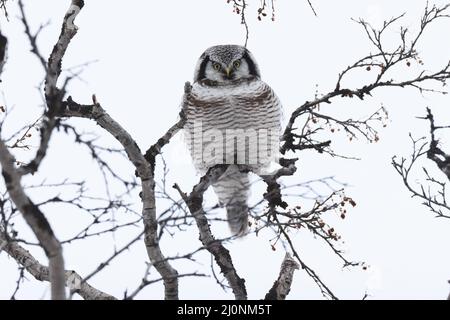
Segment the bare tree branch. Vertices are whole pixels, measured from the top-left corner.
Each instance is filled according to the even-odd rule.
[[[274,283],[272,287],[266,295],[264,300],[285,300],[290,291],[293,279],[294,272],[300,268],[300,266],[287,252],[286,255],[282,263],[280,271],[278,278]]]
[[[410,135],[413,145],[413,152],[410,158],[409,163],[404,157],[399,160],[395,155],[392,159],[392,163],[398,174],[402,177],[403,183],[410,192],[412,196],[423,200],[422,204],[430,209],[436,216],[450,219],[450,206],[448,202],[447,184],[432,176],[425,167],[421,167],[425,177],[425,183],[418,182],[420,190],[418,190],[412,186],[410,176],[413,169],[420,159],[426,156],[429,160],[433,161],[450,182],[450,155],[444,152],[439,145],[439,141],[436,137],[436,130],[450,129],[450,126],[437,126],[432,112],[430,108],[426,108],[427,115],[419,119],[429,120],[430,124],[430,131],[431,141],[428,143],[425,138],[415,139]]]
[[[13,240],[8,239],[2,227],[0,227],[0,251],[3,250],[19,264],[23,266],[36,280],[43,281],[51,281],[50,272],[49,268],[39,263],[30,253]],[[77,293],[86,300],[115,300],[116,298],[93,287],[83,280],[83,279],[79,274],[74,271],[64,271],[65,279],[63,283],[72,290]]]
[[[230,253],[223,245],[221,242],[215,239],[212,233],[203,208],[203,194],[226,170],[227,166],[218,165],[208,170],[207,174],[201,178],[199,183],[193,187],[192,192],[188,195],[183,192],[177,184],[173,186],[178,191],[188,207],[197,224],[200,235],[200,240],[205,248],[212,254],[222,273],[227,280],[229,285],[232,289],[235,296],[236,300],[247,300],[247,293],[245,285],[245,280],[239,277],[234,267]]]
[[[64,259],[62,253],[62,247],[44,215],[41,211],[28,197],[25,193],[21,185],[21,179],[23,175],[36,171],[41,161],[45,156],[51,134],[55,125],[54,112],[50,111],[55,108],[55,103],[59,105],[60,97],[56,92],[60,90],[56,86],[61,70],[61,62],[65,52],[72,38],[76,32],[76,28],[72,22],[85,3],[81,0],[73,0],[70,8],[64,17],[63,26],[59,39],[48,61],[46,88],[46,94],[51,104],[48,104],[49,112],[43,124],[41,135],[41,143],[34,160],[31,161],[29,165],[19,168],[15,168],[15,159],[8,149],[4,142],[0,140],[0,162],[2,166],[2,172],[7,188],[12,200],[23,215],[26,221],[33,231],[44,249],[49,261],[50,278],[52,299],[65,299]],[[22,4],[20,0],[19,2],[22,10]],[[39,54],[36,50],[35,54]]]
[[[8,39],[0,32],[0,76],[2,73],[5,62],[6,64]]]
[[[395,155],[392,159],[392,164],[397,172],[402,178],[403,183],[410,192],[412,197],[416,197],[422,200],[422,204],[430,209],[430,211],[436,214],[436,216],[450,219],[450,206],[447,201],[446,186],[445,182],[442,182],[434,178],[430,175],[425,167],[421,167],[425,175],[425,180],[429,185],[429,186],[419,183],[417,189],[412,185],[410,176],[419,160],[430,152],[426,150],[428,143],[423,141],[426,138],[415,139],[410,135],[413,145],[413,152],[408,162],[405,158],[398,159]]]
[[[81,105],[75,102],[69,97],[60,115],[63,117],[78,117],[91,119],[96,121],[98,125],[111,134],[123,147],[132,164],[135,166],[137,174],[141,181],[141,189],[142,212],[145,234],[144,239],[146,246],[148,255],[151,261],[164,280],[165,292],[165,298],[169,300],[178,299],[178,273],[170,264],[164,256],[159,246],[158,233],[158,225],[156,217],[155,190],[155,183],[153,174],[154,168],[145,158],[142,154],[138,146],[130,134],[105,111],[96,100],[94,95],[92,105]]]
[[[13,202],[22,214],[25,220],[31,228],[42,246],[49,260],[49,264],[52,299],[60,300],[65,299],[64,270],[64,261],[62,253],[62,248],[60,243],[54,234],[52,229],[41,210],[31,201],[25,193],[21,185],[21,176],[15,166],[15,160],[2,140],[0,140],[0,161],[2,168],[2,174],[9,193]]]
[[[430,120],[430,130],[431,138],[430,147],[427,153],[427,157],[431,160],[435,162],[438,167],[447,177],[450,182],[450,155],[441,150],[438,146],[439,141],[435,138],[435,131],[439,129],[450,129],[450,126],[443,127],[435,125],[434,118],[430,108],[427,108],[427,114],[426,119]]]
[[[315,16],[317,16],[317,14],[315,10],[313,5],[312,4],[310,0],[307,0],[308,4],[310,7]]]
[[[249,37],[249,27],[247,22],[246,11],[248,4],[248,0],[227,0],[227,4],[228,3],[232,2],[233,6],[233,12],[239,15],[241,19],[241,23],[245,29],[245,38],[244,45],[246,48],[248,43]],[[275,9],[274,0],[261,0],[259,6],[257,10],[257,18],[260,22],[263,18],[267,17],[267,13],[266,9],[270,6],[271,14],[271,20],[275,22]],[[310,0],[306,0],[310,8],[315,16],[317,15],[316,11]]]
[[[72,0],[69,8],[64,18],[61,32],[58,40],[49,58],[47,63],[45,63],[36,46],[36,36],[32,36],[26,19],[24,14],[22,0],[19,0],[19,5],[21,9],[23,22],[33,48],[33,52],[39,59],[43,65],[46,72],[45,85],[44,89],[47,105],[47,109],[42,120],[41,133],[41,139],[39,147],[33,160],[18,169],[21,176],[36,172],[42,160],[45,156],[47,151],[49,141],[51,137],[53,130],[57,124],[57,120],[56,116],[60,109],[65,92],[65,88],[60,89],[56,86],[61,72],[62,60],[71,40],[77,34],[77,28],[74,24],[74,20],[84,5],[84,0]]]
[[[409,30],[402,27],[400,31],[400,42],[397,49],[390,51],[386,50],[383,44],[383,38],[385,34],[403,15],[396,17],[384,22],[383,28],[377,30],[364,20],[360,19],[355,21],[363,27],[372,45],[376,48],[377,52],[363,57],[340,73],[334,90],[312,100],[306,102],[292,113],[286,127],[282,138],[283,144],[280,151],[284,154],[290,150],[294,151],[299,149],[295,132],[294,124],[301,115],[309,113],[318,108],[323,103],[330,104],[333,98],[340,97],[346,97],[350,98],[357,97],[362,100],[367,96],[371,96],[373,91],[378,88],[387,87],[398,87],[402,88],[409,87],[414,88],[422,92],[432,92],[445,93],[447,92],[431,88],[425,86],[426,83],[435,83],[444,85],[450,77],[450,60],[441,70],[433,72],[422,71],[415,77],[404,80],[396,80],[387,78],[387,72],[397,66],[403,63],[407,66],[411,66],[410,60],[415,60],[419,65],[423,64],[421,60],[418,56],[416,46],[424,31],[431,24],[440,18],[449,18],[447,11],[450,5],[446,5],[442,7],[433,6],[430,10],[427,6],[421,20],[421,27],[418,33],[412,37],[411,44],[408,45],[407,37]],[[347,88],[342,88],[343,79],[352,71],[358,69],[364,69],[370,72],[374,69],[378,70],[374,81],[355,89]]]
[[[164,175],[161,184],[155,180],[156,159],[162,150],[185,125],[186,119],[182,109],[178,121],[154,144],[143,155],[134,138],[101,107],[94,95],[92,104],[84,105],[77,103],[70,96],[66,99],[66,86],[73,76],[61,80],[61,62],[77,29],[73,21],[85,3],[81,0],[73,0],[65,16],[60,36],[48,60],[41,55],[36,40],[45,25],[35,31],[30,28],[22,1],[18,0],[21,18],[33,53],[38,59],[45,73],[44,86],[46,109],[42,119],[16,133],[17,141],[0,140],[0,160],[7,189],[0,199],[0,219],[4,241],[0,237],[0,246],[38,280],[51,281],[53,298],[61,299],[65,297],[65,286],[87,299],[116,299],[88,285],[87,280],[106,268],[110,262],[144,237],[149,262],[145,275],[133,291],[124,294],[124,299],[133,299],[147,286],[163,280],[165,290],[164,299],[178,299],[178,278],[189,276],[205,276],[197,272],[180,273],[172,267],[171,260],[184,259],[194,261],[192,254],[207,249],[220,269],[229,286],[224,285],[216,275],[211,264],[214,277],[222,288],[231,288],[236,299],[247,299],[245,280],[238,275],[229,250],[223,244],[231,238],[219,239],[212,233],[209,222],[226,220],[207,216],[211,208],[203,208],[204,192],[226,171],[226,165],[212,168],[193,188],[189,194],[184,193],[178,185],[173,185],[182,199],[169,193],[166,187],[166,175],[168,171],[164,162]],[[339,157],[331,148],[332,139],[324,138],[318,133],[327,128],[332,132],[339,129],[351,139],[361,137],[371,142],[378,142],[378,132],[373,123],[384,123],[388,112],[382,107],[368,117],[359,119],[339,119],[321,112],[320,105],[341,97],[365,99],[377,88],[389,87],[402,88],[409,87],[419,91],[445,93],[435,85],[445,85],[450,77],[450,62],[439,71],[421,71],[408,79],[390,79],[387,71],[399,66],[423,65],[416,46],[430,24],[440,18],[449,17],[448,6],[427,7],[421,19],[419,31],[411,37],[407,28],[400,27],[398,47],[387,50],[385,35],[404,15],[389,19],[379,31],[362,19],[356,21],[362,28],[376,52],[361,58],[340,73],[333,90],[323,95],[316,94],[314,100],[306,102],[292,113],[282,136],[281,153],[311,150]],[[277,278],[265,299],[285,299],[291,288],[294,271],[300,268],[315,282],[325,297],[338,299],[314,270],[303,261],[292,237],[292,231],[305,230],[327,245],[332,253],[340,259],[345,267],[361,265],[347,259],[336,244],[340,237],[321,217],[326,213],[335,213],[344,220],[348,205],[355,206],[355,202],[342,191],[329,186],[327,193],[317,192],[307,183],[312,194],[307,205],[292,202],[292,196],[288,196],[282,178],[296,174],[296,159],[280,159],[281,168],[271,175],[259,176],[268,186],[259,203],[250,209],[251,227],[256,233],[266,227],[275,235],[270,241],[273,251],[278,241],[294,256],[286,255]],[[107,197],[90,198],[84,194],[84,181],[76,185],[80,189],[74,197],[52,195],[33,203],[27,195],[28,189],[20,183],[23,176],[37,172],[46,154],[51,136],[57,130],[74,135],[76,143],[85,145],[93,158],[99,165],[107,191]],[[114,252],[92,272],[83,279],[76,273],[64,270],[61,242],[57,239],[43,213],[44,207],[56,203],[72,206],[92,219],[81,231],[63,242],[66,243],[111,232],[143,221],[144,229],[118,250],[114,243]],[[427,155],[449,178],[450,172],[450,156],[443,151],[434,135],[435,130],[445,128],[435,126],[432,114],[428,110],[432,136],[429,151],[422,139],[414,140],[414,152],[411,163],[393,161],[394,166],[413,195],[418,197],[439,216],[449,217],[445,193],[446,184],[433,178],[424,167],[426,182],[439,189],[437,195],[423,185],[417,190],[410,185],[409,173],[416,160]],[[99,150],[124,156],[132,163],[140,184],[142,212],[136,212],[132,204],[124,203],[122,196],[109,195],[108,179],[121,182],[127,196],[139,185],[135,178],[124,178],[98,154]],[[201,247],[189,253],[167,258],[161,251],[160,241],[165,234],[172,236],[195,223],[199,231]],[[93,120],[116,139],[125,150],[99,146],[62,118],[84,118]],[[28,133],[34,127],[40,127],[40,142],[32,161],[24,164],[14,158],[11,149],[27,149]],[[10,218],[21,212],[39,240],[39,244],[18,237]],[[374,73],[374,80],[354,88],[344,85],[348,78],[356,69]],[[245,45],[247,45],[249,30],[246,18],[249,0],[229,0],[245,28]],[[42,265],[18,244],[42,246],[49,259],[49,268]],[[262,0],[258,6],[257,17],[259,21],[271,14],[275,20],[274,0]],[[135,218],[116,224],[114,214],[118,207]],[[165,210],[156,210],[156,198],[163,199],[171,205]],[[0,38],[0,57],[5,57],[6,39]],[[147,278],[153,265],[160,275],[152,279]],[[191,86],[186,82],[184,93],[185,101],[190,96]],[[19,289],[23,274],[21,270],[13,298]],[[100,205],[90,206],[82,202],[106,201]],[[247,166],[241,166],[240,171],[248,173],[252,172]],[[311,1],[307,1],[313,13],[317,15]],[[296,194],[297,198],[308,199],[303,194]],[[4,8],[5,0],[0,0],[0,9]],[[66,181],[56,187],[71,185]],[[106,221],[113,226],[104,227]],[[53,184],[42,182],[40,186]]]
[[[0,3],[0,9],[3,10],[5,16],[8,21],[9,17],[6,6],[6,2],[9,0],[1,0]]]
[[[150,285],[164,280],[165,279],[161,278],[153,280],[149,280],[145,277],[148,275],[148,271],[147,273],[137,288],[130,294],[126,294],[125,297],[126,300],[131,300],[135,298],[143,289]],[[194,277],[192,276],[199,277],[206,277],[206,275],[195,272],[193,273],[180,274],[176,276],[179,280],[179,278],[188,277]]]
[[[179,121],[174,125],[158,140],[156,144],[152,145],[146,152],[144,157],[151,165],[154,171],[155,166],[155,162],[156,156],[160,154],[163,147],[168,144],[174,135],[183,128],[186,122],[186,118],[183,110],[181,110],[179,114]],[[184,100],[188,99],[192,88],[190,82],[186,82],[184,88],[184,93],[183,98]],[[183,101],[182,105],[186,105],[185,101]]]

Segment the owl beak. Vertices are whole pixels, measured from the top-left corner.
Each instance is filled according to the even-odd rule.
[[[232,72],[232,68],[226,68],[225,70],[227,77],[231,77],[230,76]]]

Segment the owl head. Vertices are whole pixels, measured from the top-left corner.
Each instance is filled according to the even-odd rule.
[[[194,78],[194,82],[205,80],[212,81],[219,84],[227,84],[241,79],[260,78],[260,72],[257,64],[249,50],[242,46],[236,45],[219,45],[208,48],[200,57],[196,67]]]

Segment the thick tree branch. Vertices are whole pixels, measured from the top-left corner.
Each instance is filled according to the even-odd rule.
[[[65,289],[64,262],[61,244],[55,236],[51,227],[41,210],[31,201],[25,193],[21,184],[21,176],[15,166],[15,159],[1,139],[0,141],[0,163],[2,167],[2,174],[9,194],[12,200],[18,209],[22,214],[26,222],[31,228],[39,241],[49,260],[49,277],[51,284],[51,293],[52,299],[65,299]]]
[[[60,284],[68,281],[71,287],[87,297],[114,298],[91,287],[77,274],[69,274],[64,269],[61,247],[39,207],[46,203],[35,204],[27,197],[21,185],[21,176],[36,172],[45,156],[52,133],[55,128],[69,128],[60,122],[60,117],[80,117],[94,120],[121,143],[141,182],[142,213],[146,248],[151,263],[161,275],[161,279],[149,280],[145,277],[140,285],[129,297],[133,297],[149,284],[162,280],[165,286],[165,299],[178,299],[178,277],[199,274],[195,273],[179,274],[169,263],[170,258],[165,258],[159,246],[159,240],[166,228],[162,222],[159,233],[155,199],[155,162],[162,149],[184,125],[186,120],[182,109],[179,121],[168,130],[144,155],[128,132],[106,113],[94,96],[92,105],[80,105],[70,97],[64,102],[66,84],[59,88],[57,84],[61,75],[61,63],[68,46],[76,31],[73,21],[85,3],[81,0],[74,0],[65,17],[59,39],[47,62],[39,52],[36,39],[42,27],[34,34],[29,27],[21,0],[19,2],[23,23],[34,54],[38,57],[45,71],[45,95],[47,106],[41,129],[41,140],[34,160],[16,169],[13,156],[3,142],[0,146],[0,161],[2,165],[4,178],[12,199],[36,234],[50,261],[49,269],[41,265],[21,247],[13,247],[17,242],[0,243],[0,248],[13,248],[16,255],[32,263],[24,265],[36,278],[52,281],[52,297],[61,298],[65,288]],[[322,103],[330,103],[337,97],[357,97],[362,100],[377,88],[388,87],[411,87],[423,92],[441,92],[426,86],[429,82],[445,84],[450,77],[450,63],[438,72],[422,72],[410,79],[398,80],[386,78],[387,71],[402,62],[409,66],[410,59],[422,64],[415,48],[426,27],[437,18],[448,17],[446,11],[449,5],[441,8],[433,7],[425,11],[418,34],[410,41],[406,41],[407,29],[400,29],[400,46],[392,51],[385,50],[383,35],[387,29],[400,19],[402,15],[385,22],[381,30],[376,30],[363,20],[359,20],[371,43],[378,51],[359,60],[340,73],[334,90],[310,102],[306,102],[292,113],[282,138],[281,152],[311,149],[326,153],[332,140],[318,141],[310,137],[322,128],[310,130],[309,123],[322,120],[328,124],[332,123],[344,129],[351,137],[362,134],[372,141],[377,139],[376,132],[364,121],[350,119],[343,121],[319,113],[318,107]],[[311,268],[304,264],[295,248],[288,232],[291,228],[305,227],[327,242],[333,250],[347,265],[351,265],[329,241],[337,238],[333,228],[324,229],[325,224],[318,218],[321,213],[343,207],[346,201],[325,205],[329,198],[321,202],[317,200],[313,209],[305,213],[300,213],[300,206],[294,208],[282,199],[281,177],[293,175],[296,171],[295,160],[281,160],[283,168],[269,176],[261,176],[267,185],[267,192],[263,195],[268,204],[268,212],[259,218],[267,216],[267,225],[275,230],[278,239],[285,239],[296,260],[287,255],[281,267],[279,276],[265,299],[285,299],[291,287],[294,271],[300,267],[314,280],[325,296],[336,298]],[[178,185],[174,186],[182,197],[197,225],[203,246],[212,254],[233,291],[235,299],[247,299],[245,281],[236,272],[230,253],[223,245],[224,240],[215,238],[212,233],[202,204],[204,193],[226,170],[226,166],[218,166],[209,170],[189,194],[184,194]],[[357,88],[347,88],[342,84],[351,71],[362,68],[377,71],[375,80]],[[441,164],[445,161],[450,167],[450,157],[439,149],[434,136],[434,125],[431,113],[432,141],[428,154],[420,149],[419,156],[427,154],[448,177],[450,169]],[[246,28],[246,43],[248,38],[248,28],[245,18],[246,0],[233,0],[236,13],[241,15],[242,21]],[[308,117],[301,133],[295,132],[294,125],[303,114]],[[404,163],[395,167],[406,179],[410,169],[404,167]],[[422,197],[434,205],[439,203],[436,199],[428,196],[422,186]],[[265,17],[266,1],[261,1],[261,6],[258,10],[258,18]],[[191,87],[188,82],[185,87],[185,99],[189,96]],[[105,262],[107,263],[129,246],[125,246]],[[104,264],[86,278],[105,268]],[[430,182],[437,183],[424,169]],[[182,207],[181,201],[174,201],[178,209]],[[240,169],[245,172],[251,171],[244,166]],[[441,183],[442,191],[445,195],[445,185]],[[275,13],[272,1],[272,19]],[[307,0],[311,8],[316,15],[311,2]],[[190,215],[186,211],[184,222]],[[141,233],[133,242],[139,240]]]
[[[62,61],[71,40],[76,34],[78,29],[74,22],[74,21],[84,5],[84,0],[72,0],[69,8],[64,18],[61,32],[58,40],[54,47],[47,64],[47,72],[45,82],[45,93],[47,100],[48,106],[52,115],[56,114],[58,110],[55,107],[52,100],[59,95],[57,87],[57,83],[62,70]],[[57,110],[52,110],[54,108]]]
[[[81,105],[75,102],[69,97],[66,102],[60,116],[65,117],[80,117],[94,120],[101,127],[111,134],[123,147],[129,159],[136,169],[137,174],[141,181],[141,188],[142,214],[143,218],[145,235],[144,239],[149,258],[164,280],[165,292],[165,299],[178,299],[178,273],[170,264],[164,256],[159,246],[158,233],[158,226],[156,214],[155,193],[155,183],[153,174],[154,168],[145,158],[135,141],[127,131],[107,113],[93,97],[94,104],[90,105]]]
[[[201,178],[198,184],[194,186],[192,192],[188,195],[183,192],[177,184],[174,185],[186,204],[198,227],[200,236],[199,238],[203,245],[213,256],[216,262],[227,281],[233,292],[236,300],[247,300],[247,293],[245,285],[245,280],[239,277],[233,264],[230,253],[223,245],[220,241],[215,239],[211,231],[203,206],[203,196],[207,189],[226,171],[227,165],[219,165],[208,170],[207,174]]]
[[[31,255],[29,251],[28,251],[12,240],[7,239],[4,230],[0,226],[0,251],[3,250],[19,264],[23,266],[36,280],[43,281],[51,281],[49,268],[43,265]],[[66,286],[86,300],[115,300],[116,298],[91,286],[86,282],[84,282],[82,277],[76,271],[65,271],[65,282]]]
[[[285,300],[290,291],[293,279],[294,272],[300,268],[300,265],[293,259],[289,253],[287,253],[282,263],[280,271],[278,278],[274,283],[272,287],[266,295],[264,300]]]
[[[450,154],[445,153],[442,149],[438,146],[439,142],[436,138],[435,135],[436,130],[441,129],[450,129],[450,126],[443,127],[435,125],[434,118],[430,108],[427,108],[427,114],[426,119],[428,119],[430,123],[430,132],[431,138],[430,147],[427,153],[427,157],[434,162],[438,167],[447,177],[450,182]]]
[[[45,90],[48,106],[48,110],[41,131],[41,142],[35,157],[27,166],[16,168],[14,156],[9,151],[4,142],[0,140],[0,162],[2,166],[2,172],[6,186],[12,200],[22,214],[24,218],[35,234],[46,254],[49,260],[49,277],[51,284],[51,293],[52,299],[65,299],[65,287],[64,262],[61,245],[41,210],[31,201],[25,193],[21,184],[21,179],[23,175],[37,171],[39,164],[45,156],[49,141],[56,122],[54,109],[56,108],[55,104],[59,106],[60,99],[59,90],[56,83],[61,72],[61,61],[68,46],[71,38],[75,35],[76,31],[73,21],[85,3],[81,0],[73,0],[71,6],[64,19],[63,26],[59,39],[49,59],[46,75],[46,85]],[[23,14],[23,6],[21,2],[19,4]],[[23,15],[23,20],[26,25],[26,20]],[[29,30],[27,24],[25,29]],[[36,50],[35,54],[39,54]]]
[[[6,37],[1,34],[1,31],[0,34],[0,76],[2,73],[4,64],[6,63],[7,53],[7,47],[8,41]]]
[[[276,214],[277,207],[284,209],[288,208],[288,204],[282,199],[281,191],[281,187],[277,180],[283,176],[291,176],[295,173],[297,169],[294,163],[299,159],[284,159],[280,159],[280,165],[284,166],[271,175],[261,176],[267,186],[267,191],[264,195],[264,199],[267,200],[269,209],[269,214]]]
[[[47,105],[47,109],[44,115],[40,131],[41,135],[41,141],[35,156],[28,164],[19,168],[19,174],[24,175],[36,172],[39,166],[46,154],[48,146],[53,130],[57,124],[57,120],[56,116],[60,109],[65,92],[65,88],[60,89],[56,86],[61,73],[62,61],[72,38],[77,34],[77,28],[73,23],[78,14],[84,6],[84,0],[72,0],[69,8],[63,20],[62,28],[57,42],[54,47],[52,52],[46,64],[44,59],[37,49],[36,36],[32,35],[27,21],[25,17],[22,0],[19,0],[19,4],[22,14],[22,21],[32,46],[32,52],[36,55],[43,65],[46,73],[45,78],[45,85],[44,89]]]

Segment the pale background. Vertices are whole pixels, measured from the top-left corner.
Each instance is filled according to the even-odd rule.
[[[363,159],[359,161],[343,160],[311,152],[301,152],[297,182],[331,175],[350,184],[346,192],[358,202],[345,221],[330,218],[345,241],[345,250],[349,258],[366,261],[370,269],[342,269],[340,263],[327,248],[304,231],[294,238],[302,258],[317,272],[339,298],[360,299],[367,290],[370,299],[442,299],[448,295],[450,274],[450,221],[437,219],[408,194],[390,163],[392,155],[408,156],[411,150],[408,132],[418,137],[428,134],[427,123],[414,117],[424,115],[426,106],[431,106],[440,124],[450,124],[449,97],[430,94],[422,95],[413,89],[380,89],[364,101],[339,99],[321,111],[343,118],[367,116],[383,103],[389,111],[390,121],[387,128],[380,128],[380,142],[373,144],[363,141],[350,143],[344,134],[332,135],[335,151]],[[134,136],[141,148],[145,149],[176,121],[184,82],[191,79],[197,58],[208,46],[227,43],[243,44],[244,34],[239,18],[225,0],[119,1],[88,1],[75,22],[80,28],[64,59],[64,68],[96,60],[82,75],[83,81],[74,81],[68,91],[78,101],[88,103],[94,92],[106,110]],[[338,72],[372,50],[360,27],[349,18],[362,17],[381,26],[382,19],[408,12],[402,24],[416,31],[426,1],[318,1],[313,1],[319,16],[315,18],[305,1],[276,1],[276,21],[256,21],[256,1],[251,1],[248,11],[250,30],[249,47],[259,63],[264,80],[274,88],[284,105],[286,114],[314,96],[317,84],[319,92],[324,93],[334,88]],[[1,20],[2,32],[9,38],[9,59],[2,77],[1,89],[7,106],[15,108],[3,131],[3,137],[40,116],[42,100],[36,87],[42,80],[42,71],[36,58],[28,52],[29,46],[18,18],[16,2],[9,4],[10,21]],[[284,253],[281,244],[272,252],[267,235],[252,235],[228,245],[238,272],[246,281],[249,298],[261,299],[276,278]],[[53,182],[69,177],[77,180],[88,179],[93,192],[102,188],[101,177],[85,148],[73,144],[73,138],[60,133],[52,138],[49,152],[38,175],[26,180],[30,184],[46,177]],[[102,273],[90,280],[92,285],[120,298],[126,289],[133,290],[139,283],[145,270],[146,253],[143,243],[139,242],[116,260]],[[118,247],[136,234],[137,229],[126,229],[117,233],[114,240],[111,235],[63,247],[67,267],[85,276],[113,252],[115,240]],[[27,13],[34,28],[50,19],[51,23],[39,40],[40,49],[47,57],[57,38],[69,1],[25,1]],[[441,20],[428,30],[419,45],[426,70],[439,70],[450,59],[450,21]],[[169,186],[176,182],[188,191],[197,179],[181,139],[177,137],[165,151],[165,157],[170,167]],[[212,278],[182,278],[180,282],[180,297],[198,299],[233,299],[231,292],[223,292]],[[69,237],[87,221],[74,208],[48,207],[46,213],[59,238]],[[164,253],[173,255],[195,249],[199,244],[195,227],[164,241],[162,245]],[[17,276],[17,264],[4,253],[0,253],[0,298],[8,299],[14,289]],[[321,299],[321,293],[303,271],[295,274],[290,299]],[[17,298],[49,298],[48,284],[38,282],[28,276]],[[199,263],[173,263],[181,271],[209,271],[210,255],[202,253],[197,256]],[[150,299],[163,297],[162,284],[157,284],[144,290],[137,298]],[[72,121],[77,127],[104,136],[108,135],[88,121]],[[359,73],[347,85],[352,86],[371,80],[368,74]],[[397,68],[395,77],[413,75],[417,68]],[[117,172],[132,174],[132,168],[123,161],[117,161]],[[24,238],[31,233],[19,217],[15,225]],[[31,247],[32,253],[44,263],[46,259],[42,249]],[[228,231],[224,225],[214,225],[214,232],[226,236]],[[431,172],[442,178],[432,163],[428,163]],[[36,192],[31,195],[36,201],[46,196]],[[27,159],[27,153],[17,153],[18,159]],[[390,35],[396,40],[399,25]],[[449,132],[441,141],[450,142]]]

